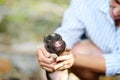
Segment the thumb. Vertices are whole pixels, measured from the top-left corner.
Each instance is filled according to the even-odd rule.
[[[50,57],[50,53],[45,49],[44,44],[40,45],[40,48],[39,48],[42,52],[44,56],[49,58]]]

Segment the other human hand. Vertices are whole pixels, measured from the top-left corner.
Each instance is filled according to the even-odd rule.
[[[60,56],[56,58],[56,61],[59,62],[55,64],[54,69],[57,70],[62,70],[67,69],[71,67],[72,67],[72,66],[74,63],[74,57],[72,53],[70,52],[72,51],[68,51],[68,50],[64,52],[63,55]]]
[[[44,44],[43,44],[39,46],[36,51],[37,57],[38,62],[41,67],[47,71],[51,72],[55,71],[54,70],[55,61],[54,58],[52,58],[49,52],[48,53],[44,47]]]

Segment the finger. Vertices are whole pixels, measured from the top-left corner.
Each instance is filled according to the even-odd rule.
[[[56,70],[63,70],[67,69],[71,67],[70,65],[65,65],[61,67]]]
[[[70,48],[66,48],[65,51],[68,52],[72,50]]]
[[[59,56],[57,54],[51,53],[51,58],[57,59],[56,58]]]
[[[50,57],[50,54],[45,48],[43,43],[41,46],[40,44],[40,49],[42,52],[46,57]]]
[[[69,49],[65,49],[65,51],[59,56],[66,55],[67,55],[71,53],[71,50]]]
[[[43,69],[49,72],[53,72],[55,70],[50,68],[44,67],[42,67]]]
[[[54,68],[55,63],[49,64],[47,64],[43,62],[41,62],[40,65],[42,67],[53,68]]]
[[[54,69],[63,69],[70,68],[74,63],[74,59],[72,55],[73,54],[71,54],[69,59],[64,61],[60,62],[54,66]]]
[[[40,46],[38,46],[36,52],[38,58],[40,56],[43,55],[43,52]]]
[[[60,61],[69,60],[72,56],[71,52],[70,54],[57,57],[56,61]]]
[[[37,49],[37,58],[39,62],[43,62],[42,61],[46,63],[51,63],[55,60],[54,59],[47,57],[44,55],[44,51],[42,51],[42,48],[41,50],[39,46]]]
[[[41,56],[37,57],[38,62],[41,63],[51,64],[56,61],[55,60],[54,58],[47,58],[43,55],[39,55]]]
[[[60,64],[56,64],[54,67],[55,71],[56,70],[64,65],[63,63],[58,63]]]
[[[44,56],[43,52],[39,49],[38,48],[37,54],[37,58],[39,62],[51,63],[55,60],[53,58],[49,58],[45,56]]]
[[[54,64],[54,68],[55,70],[68,64],[68,61],[64,61],[59,63],[55,65]]]

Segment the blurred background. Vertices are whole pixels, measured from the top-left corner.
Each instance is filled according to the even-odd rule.
[[[0,0],[0,80],[45,80],[45,78],[44,71],[40,68],[36,59],[36,47],[40,45],[42,43],[43,37],[44,36],[52,32],[60,25],[63,15],[64,11],[67,9],[70,2],[69,0]]]

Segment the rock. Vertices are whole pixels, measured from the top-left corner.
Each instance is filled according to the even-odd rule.
[[[8,73],[11,69],[11,65],[9,59],[5,58],[1,58],[3,59],[0,59],[0,73]]]
[[[17,54],[8,53],[10,54],[6,53],[0,53],[0,80],[16,80],[14,79],[19,80],[40,80],[46,78],[43,76],[43,72],[40,67],[36,59],[36,56],[35,55],[27,54],[19,54],[15,53]]]

